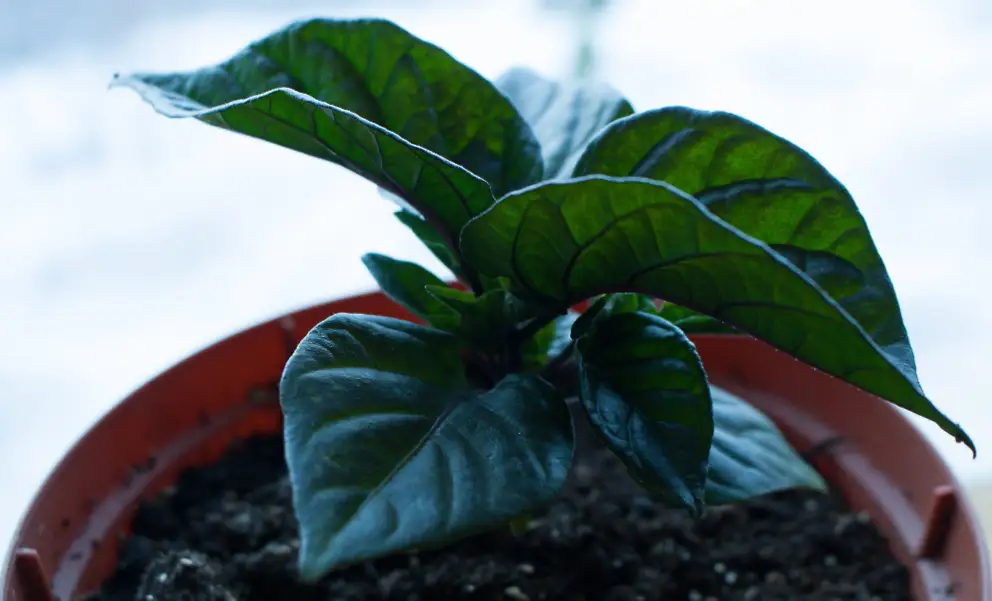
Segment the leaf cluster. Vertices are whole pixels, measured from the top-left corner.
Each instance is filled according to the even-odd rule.
[[[636,480],[662,502],[697,513],[707,504],[726,503],[791,487],[824,488],[822,478],[801,460],[770,421],[743,400],[711,384],[688,333],[715,332],[754,336],[829,374],[931,420],[973,450],[973,443],[924,396],[892,283],[852,196],[825,168],[796,145],[734,114],[673,107],[637,112],[620,93],[606,85],[554,83],[527,69],[513,69],[492,83],[439,49],[385,20],[312,20],[296,23],[252,44],[224,63],[191,72],[118,76],[113,84],[134,89],[162,115],[191,118],[335,163],[373,182],[401,207],[396,216],[459,279],[452,286],[419,265],[374,253],[363,259],[383,291],[420,320],[420,324],[370,315],[336,314],[312,329],[289,360],[281,382],[287,456],[301,536],[300,573],[313,580],[335,567],[402,550],[432,547],[511,522],[549,503],[564,483],[573,459],[573,419],[587,419]],[[586,301],[592,305],[580,316],[569,308]]]

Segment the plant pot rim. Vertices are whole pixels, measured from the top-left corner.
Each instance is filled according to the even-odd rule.
[[[0,570],[0,601],[64,601],[96,587],[116,564],[113,536],[126,529],[138,499],[174,481],[182,467],[213,461],[232,440],[277,429],[280,419],[276,388],[285,360],[309,329],[334,312],[372,313],[410,319],[409,314],[376,291],[299,309],[233,334],[183,359],[124,398],[74,443],[43,483],[21,519]],[[842,435],[839,447],[819,455],[814,464],[855,508],[866,509],[889,538],[897,556],[912,570],[915,595],[920,601],[946,598],[943,590],[955,587],[958,600],[992,601],[988,559],[982,531],[969,497],[929,441],[895,407],[815,370],[752,338],[723,335],[692,336],[714,382],[743,396],[775,420],[799,450]],[[81,466],[99,464],[104,468],[83,477]],[[176,398],[196,398],[196,403],[175,402]],[[878,440],[877,432],[886,431],[885,440]]]

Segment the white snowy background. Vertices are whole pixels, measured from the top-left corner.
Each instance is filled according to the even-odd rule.
[[[390,215],[392,207],[365,181],[326,163],[196,123],[161,118],[128,91],[106,91],[114,71],[184,69],[219,61],[290,20],[311,16],[386,16],[439,45],[490,78],[512,65],[525,64],[556,78],[570,72],[575,48],[571,21],[539,7],[536,0],[393,2],[127,2],[111,0],[0,0],[0,479],[0,541],[7,540],[35,488],[69,445],[120,398],[167,367],[217,339],[283,312],[373,286],[358,257],[373,250],[440,266]],[[951,417],[963,423],[980,448],[977,460],[932,425],[921,425],[962,478],[973,483],[992,477],[992,418],[985,381],[992,358],[992,314],[989,310],[992,207],[992,5],[986,0],[841,0],[817,3],[788,0],[620,0],[601,22],[598,74],[626,93],[639,109],[675,104],[733,111],[805,147],[849,187],[864,212],[897,288],[926,391]]]

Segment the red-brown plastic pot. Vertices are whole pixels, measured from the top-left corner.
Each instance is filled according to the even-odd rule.
[[[114,408],[71,449],[47,479],[22,520],[2,572],[3,601],[69,601],[100,586],[116,565],[118,547],[139,500],[172,483],[183,468],[214,461],[232,441],[256,433],[276,431],[281,426],[276,386],[287,357],[308,329],[335,312],[358,312],[409,318],[408,314],[377,292],[317,306],[248,329],[193,355],[140,388]],[[738,337],[702,336],[694,338],[712,380],[752,402],[776,421],[799,451],[822,446],[813,463],[856,509],[865,509],[890,539],[894,552],[911,570],[917,600],[992,601],[986,551],[979,523],[963,490],[933,448],[894,407],[812,369],[756,340]]]

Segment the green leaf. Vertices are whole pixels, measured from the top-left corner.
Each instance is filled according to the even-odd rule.
[[[767,246],[720,220],[689,196],[666,183],[636,178],[622,179],[594,176],[563,182],[544,183],[507,196],[466,226],[461,235],[462,258],[485,275],[510,277],[518,292],[565,306],[601,293],[628,291],[659,297],[708,315],[751,334],[809,364],[931,420],[974,450],[974,445],[962,429],[941,413],[923,394],[913,366],[879,346],[849,314],[806,275]]]
[[[577,339],[587,333],[593,325],[602,319],[620,313],[629,313],[641,311],[648,313],[657,314],[656,306],[651,298],[645,295],[634,293],[616,293],[614,294],[605,294],[597,297],[596,301],[592,303],[574,323],[570,334],[572,339]]]
[[[715,319],[670,302],[666,302],[658,314],[688,334],[741,334],[738,330]]]
[[[593,424],[602,435],[607,445],[626,465],[632,477],[667,504],[685,508],[697,516],[703,508],[707,463],[714,426],[707,376],[694,346],[678,328],[657,316],[646,312],[622,312],[608,315],[604,311],[589,332],[578,339],[580,391],[579,396]]]
[[[654,300],[650,296],[634,293],[615,293],[606,295],[607,302],[604,308],[604,313],[611,315],[626,313],[644,312],[653,314],[657,314],[657,307]]]
[[[491,351],[502,351],[506,349],[513,331],[521,324],[533,319],[544,317],[548,314],[539,306],[519,298],[506,289],[489,290],[478,296],[468,292],[455,289],[443,284],[427,286],[427,292],[434,296],[435,300],[445,305],[456,315],[457,323],[451,330],[457,332],[465,339],[484,350]]]
[[[571,339],[576,340],[587,333],[592,327],[606,307],[611,295],[606,294],[595,297],[595,299],[577,319],[573,325],[570,333]]]
[[[452,309],[429,292],[426,287],[448,287],[445,283],[432,273],[418,264],[394,259],[384,255],[369,252],[362,259],[368,269],[386,296],[396,302],[421,319],[441,329],[450,330],[458,326],[459,320],[458,316]]]
[[[632,114],[634,110],[630,103],[611,87],[601,84],[572,85],[559,83],[546,79],[529,69],[517,67],[510,70],[495,81],[496,85],[512,102],[528,122],[540,142],[543,153],[545,179],[569,178],[575,165],[589,141],[609,123]]]
[[[539,145],[523,118],[492,84],[442,50],[415,37],[388,21],[317,19],[295,23],[250,45],[225,63],[191,72],[163,74],[136,74],[115,78],[113,85],[134,89],[159,112],[170,117],[193,117],[216,126],[265,140],[348,168],[405,200],[453,240],[465,222],[490,206],[494,197],[541,179],[543,171]]]
[[[678,327],[687,334],[740,334],[737,330],[713,318],[685,308],[668,301],[663,301],[663,307],[659,310],[655,300],[645,295],[633,293],[604,294],[581,317],[577,326],[572,333],[573,338],[579,337],[593,320],[598,318],[600,311],[609,315],[624,312],[642,311],[660,316]]]
[[[535,375],[511,374],[490,391],[471,390],[466,383],[456,337],[433,329],[385,317],[338,314],[317,325],[305,338],[288,362],[280,384],[288,464],[296,513],[301,529],[300,574],[307,581],[315,581],[333,568],[412,548],[431,548],[503,524],[550,501],[564,484],[572,460],[573,438],[568,408],[555,389]]]
[[[565,314],[556,318],[540,330],[528,341],[524,345],[522,351],[524,368],[533,370],[540,369],[558,357],[567,350],[572,341],[571,330],[575,322],[581,316],[572,310]]]
[[[784,438],[772,421],[747,402],[714,385],[711,392],[715,430],[709,457],[709,470],[706,487],[706,504],[711,505],[733,503],[769,493],[790,489],[805,488],[824,491],[828,488],[822,477],[800,457]]]
[[[399,210],[395,215],[399,221],[408,227],[442,263],[456,276],[460,275],[461,268],[460,261],[456,253],[439,233],[422,217],[408,210]]]
[[[897,364],[915,371],[915,361],[902,318],[895,291],[863,218],[849,192],[821,164],[797,146],[751,122],[731,114],[674,107],[642,113],[613,124],[589,146],[576,169],[576,175],[598,174],[619,177],[634,176],[664,181],[694,197],[718,217],[747,234],[765,242],[809,276],[850,315]]]

